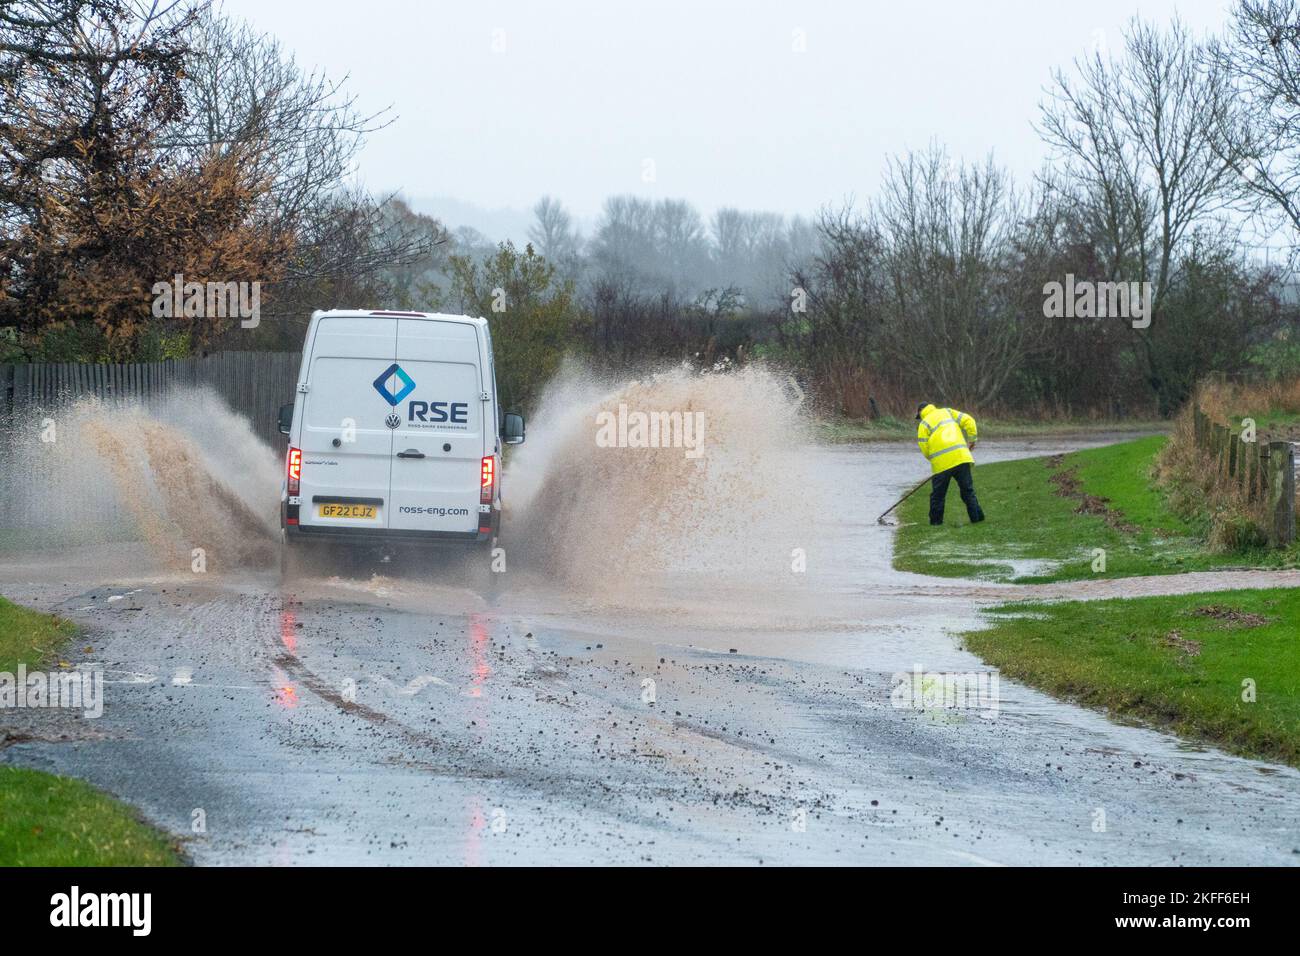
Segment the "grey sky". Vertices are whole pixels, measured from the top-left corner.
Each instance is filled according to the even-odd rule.
[[[606,195],[684,196],[706,213],[721,205],[806,214],[851,194],[864,198],[875,193],[885,155],[938,140],[962,158],[979,158],[991,150],[1020,177],[1030,176],[1044,156],[1031,124],[1051,70],[1103,43],[1118,45],[1122,25],[1136,13],[1163,22],[1176,11],[1197,33],[1219,29],[1227,18],[1228,0],[1045,2],[816,3],[812,2],[424,2],[388,0],[226,0],[225,9],[278,36],[303,63],[351,75],[350,87],[368,109],[392,105],[398,121],[371,137],[360,162],[364,185],[418,197],[452,196],[481,206],[527,208],[544,193],[555,194],[583,219],[594,216]],[[653,160],[655,181],[643,181],[644,161]],[[806,36],[806,53],[795,52],[797,29]]]

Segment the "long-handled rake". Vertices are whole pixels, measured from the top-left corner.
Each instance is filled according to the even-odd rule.
[[[931,477],[927,477],[910,490],[878,517],[877,523],[883,525],[887,524],[885,518],[900,505],[931,480]]]

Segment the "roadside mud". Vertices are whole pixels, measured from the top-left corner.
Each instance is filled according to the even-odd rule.
[[[1054,455],[1048,461],[1049,468],[1053,470],[1048,480],[1057,488],[1056,494],[1062,497],[1075,500],[1079,503],[1074,510],[1076,514],[1087,514],[1101,516],[1110,527],[1122,533],[1136,533],[1140,528],[1125,521],[1122,512],[1111,507],[1109,499],[1087,493],[1082,490],[1082,483],[1077,474],[1077,468],[1064,468],[1064,455]]]

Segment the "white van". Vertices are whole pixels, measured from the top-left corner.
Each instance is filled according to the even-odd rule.
[[[306,335],[295,403],[280,408],[279,428],[289,439],[281,501],[283,571],[292,571],[297,555],[317,541],[359,546],[436,545],[493,546],[499,529],[501,504],[501,446],[524,441],[524,420],[519,414],[502,414],[498,402],[489,325],[484,318],[415,312],[333,310],[314,312]]]

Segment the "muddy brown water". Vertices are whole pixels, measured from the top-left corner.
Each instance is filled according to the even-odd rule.
[[[196,863],[466,863],[1294,864],[1300,857],[1300,773],[1188,745],[1166,734],[1126,726],[1002,679],[992,708],[895,707],[900,673],[987,674],[953,635],[978,624],[981,605],[1026,593],[1059,598],[1297,582],[1295,574],[1228,574],[1018,588],[937,580],[891,570],[892,531],[873,519],[925,469],[908,443],[831,448],[764,447],[764,474],[800,476],[795,488],[779,484],[777,515],[716,511],[745,497],[721,493],[690,515],[703,545],[627,555],[578,531],[573,542],[506,541],[509,569],[486,589],[455,560],[377,560],[282,587],[275,573],[252,565],[180,571],[138,541],[87,542],[72,548],[12,549],[0,559],[0,590],[10,598],[65,614],[86,628],[70,663],[105,669],[106,713],[96,721],[54,712],[0,713],[0,725],[21,740],[0,750],[0,761],[78,775],[136,804],[151,821],[181,836]],[[1056,453],[1115,437],[982,443],[979,461]],[[538,451],[513,463],[517,469],[570,445],[539,430]],[[522,501],[552,503],[542,481],[517,477]],[[743,464],[720,463],[714,477],[743,479]],[[506,531],[526,533],[532,519],[515,512]],[[651,497],[671,514],[673,490]]]

